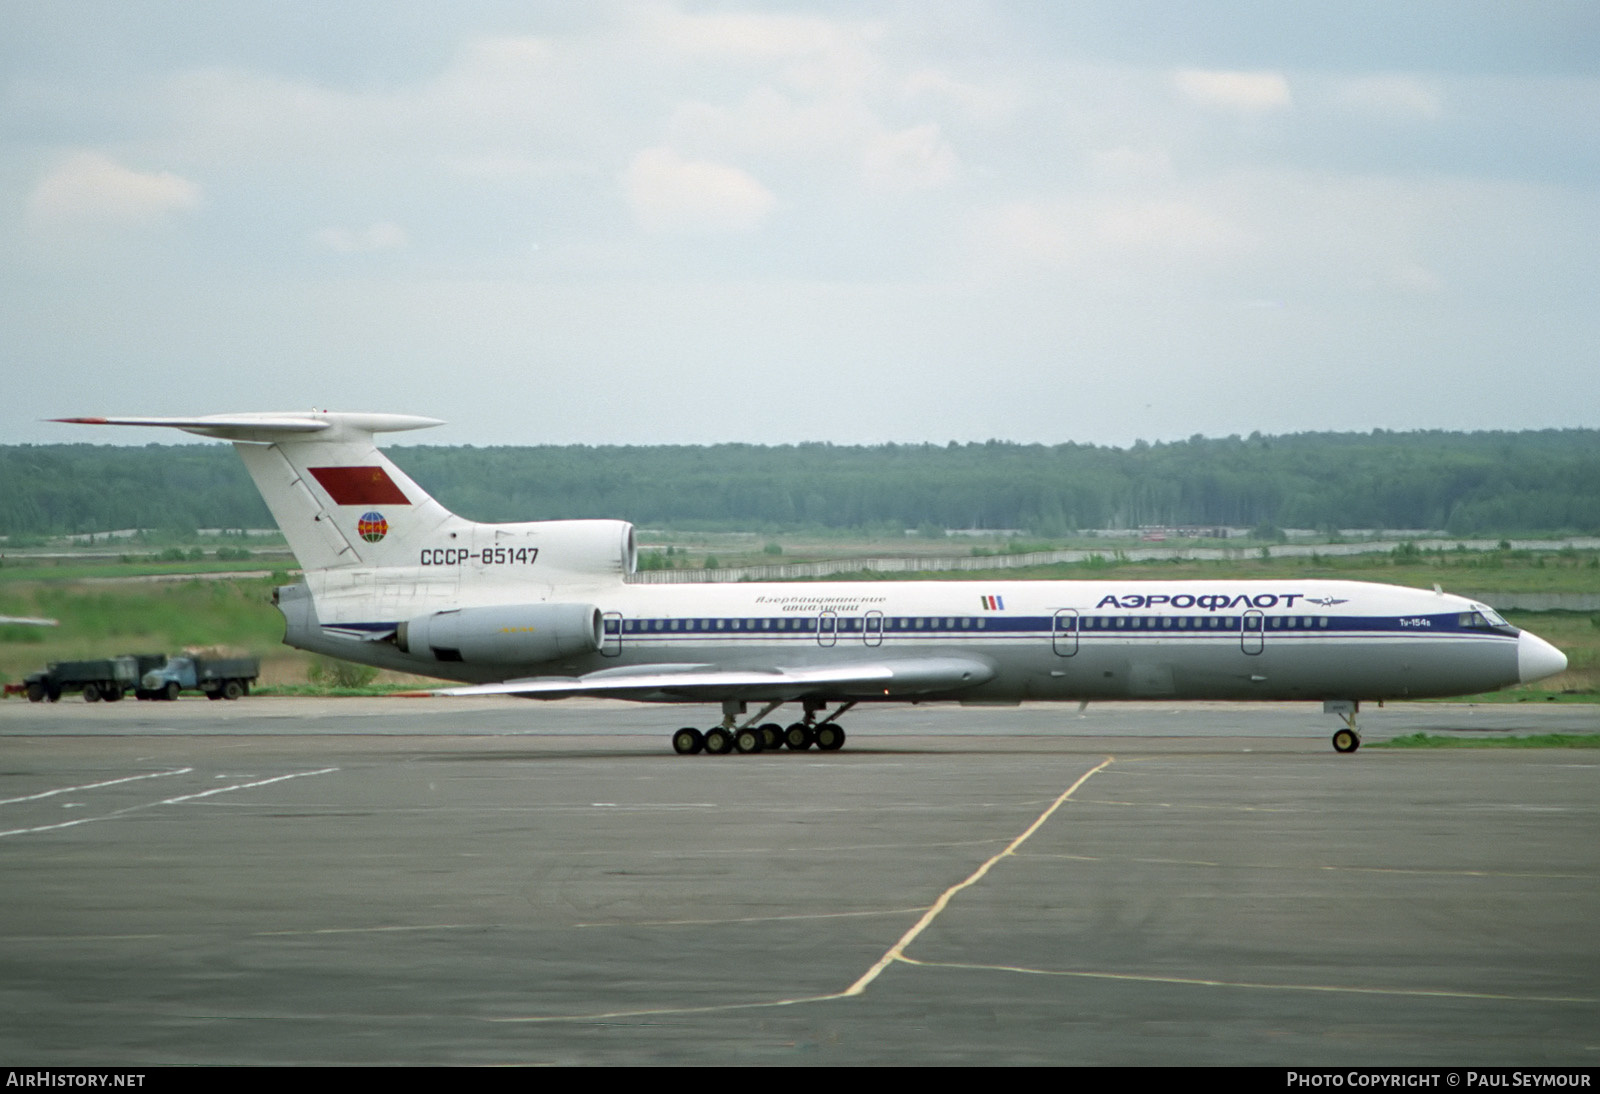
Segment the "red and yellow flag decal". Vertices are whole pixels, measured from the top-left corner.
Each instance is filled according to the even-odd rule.
[[[308,469],[337,505],[410,505],[409,500],[381,466],[344,466],[340,467],[313,467]]]

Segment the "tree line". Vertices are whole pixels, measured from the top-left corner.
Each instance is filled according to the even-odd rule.
[[[674,446],[393,447],[389,456],[444,505],[469,518],[490,521],[614,516],[646,527],[689,529],[900,531],[909,528],[997,528],[1058,537],[1079,529],[1190,526],[1337,528],[1440,528],[1459,535],[1522,532],[1600,532],[1600,429],[1499,432],[1381,432],[1213,438],[1118,447],[1009,443],[847,446],[834,444]],[[0,534],[43,535],[129,528],[270,527],[270,518],[237,458],[225,445],[72,445],[0,446]]]

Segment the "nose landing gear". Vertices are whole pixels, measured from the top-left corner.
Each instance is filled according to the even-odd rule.
[[[1342,754],[1350,754],[1356,752],[1362,743],[1357,720],[1359,709],[1359,700],[1329,700],[1324,702],[1324,712],[1338,714],[1346,725],[1334,732],[1331,742],[1335,751]]]

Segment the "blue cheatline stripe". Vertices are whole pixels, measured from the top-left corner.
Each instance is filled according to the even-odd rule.
[[[883,615],[880,627],[868,631],[863,617],[839,616],[830,618],[833,626],[820,628],[823,635],[916,638],[1006,639],[1076,634],[1080,639],[1170,637],[1237,639],[1241,634],[1274,638],[1391,635],[1453,636],[1463,638],[1509,638],[1513,635],[1489,628],[1460,625],[1463,612],[1420,616],[1325,616],[1300,613],[1251,616],[1261,627],[1244,630],[1241,614],[1140,615],[1074,614],[1049,616],[995,615]],[[817,640],[820,617],[711,617],[698,615],[691,617],[653,617],[626,619],[619,633],[616,619],[606,619],[606,633],[641,640],[670,640],[688,637],[740,641]],[[397,624],[390,622],[323,623],[323,630],[361,635],[394,630]]]

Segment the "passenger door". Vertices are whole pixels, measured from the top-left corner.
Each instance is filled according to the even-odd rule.
[[[1062,609],[1055,612],[1052,628],[1052,644],[1054,652],[1060,656],[1074,656],[1078,650],[1079,633],[1079,617],[1077,611],[1072,609]]]

